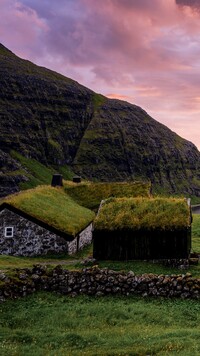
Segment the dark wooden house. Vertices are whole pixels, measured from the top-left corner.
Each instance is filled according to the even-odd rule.
[[[160,198],[151,199],[145,198],[127,198],[125,199],[109,199],[103,203],[94,224],[93,239],[93,257],[99,260],[139,260],[166,259],[180,259],[189,257],[191,246],[191,210],[186,199]]]

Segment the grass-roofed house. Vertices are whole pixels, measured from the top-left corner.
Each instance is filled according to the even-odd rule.
[[[163,198],[112,198],[105,201],[101,206],[99,213],[94,222],[93,241],[94,245],[93,250],[93,257],[100,260],[124,260],[147,259],[175,259],[188,258],[191,246],[191,210],[187,200],[183,198]]]
[[[92,239],[92,224],[95,214],[90,210],[81,206],[66,194],[62,188],[55,188],[48,186],[41,186],[34,189],[28,190],[9,197],[0,205],[0,225],[1,229],[0,242],[0,254],[20,256],[31,256],[62,253],[67,254],[71,254],[75,253],[86,245],[90,243]]]
[[[70,197],[81,205],[90,209],[96,212],[98,211],[101,201],[113,197],[121,198],[124,197],[150,197],[151,193],[151,182],[136,181],[126,182],[94,182],[84,181],[78,184],[78,185],[71,182],[66,182],[65,180],[64,188],[66,192]]]

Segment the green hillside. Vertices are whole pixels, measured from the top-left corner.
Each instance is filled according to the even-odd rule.
[[[200,153],[193,144],[183,139],[163,125],[152,118],[141,107],[118,100],[112,100],[96,93],[74,81],[59,74],[20,58],[0,44],[0,164],[3,168],[0,177],[1,188],[0,195],[4,196],[23,188],[32,187],[39,183],[47,183],[47,176],[55,170],[62,172],[69,179],[73,172],[88,180],[105,182],[132,181],[138,180],[151,181],[153,191],[175,194],[184,194],[200,197]],[[36,162],[43,165],[40,170]]]

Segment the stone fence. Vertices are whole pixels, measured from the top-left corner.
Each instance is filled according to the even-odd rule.
[[[175,297],[200,299],[200,279],[194,278],[190,273],[175,275],[160,275],[148,274],[136,275],[131,271],[127,273],[123,272],[118,272],[104,268],[100,269],[96,266],[82,269],[81,271],[71,271],[63,269],[60,265],[49,271],[46,266],[36,265],[32,269],[26,269],[16,270],[15,275],[11,277],[0,271],[0,301],[4,301],[7,299],[15,299],[20,297],[24,297],[37,291],[43,291],[56,292],[61,294],[74,296],[82,294],[95,296],[114,295],[140,295],[144,297],[152,296],[157,297],[165,297],[170,298]]]

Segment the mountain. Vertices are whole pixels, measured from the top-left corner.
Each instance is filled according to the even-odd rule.
[[[66,173],[71,171],[91,180],[108,181],[117,181],[141,179],[151,181],[155,190],[166,191],[173,193],[187,193],[193,195],[200,196],[200,153],[192,143],[183,139],[172,131],[149,116],[142,108],[124,101],[109,99],[96,93],[72,80],[45,68],[37,66],[29,61],[20,58],[0,44],[0,138],[1,146],[0,161],[2,168],[0,179],[2,188],[0,194],[5,195],[13,191],[17,191],[19,186],[26,184],[38,174],[42,172],[42,167],[50,173],[56,170]],[[31,170],[38,164],[39,168]]]

